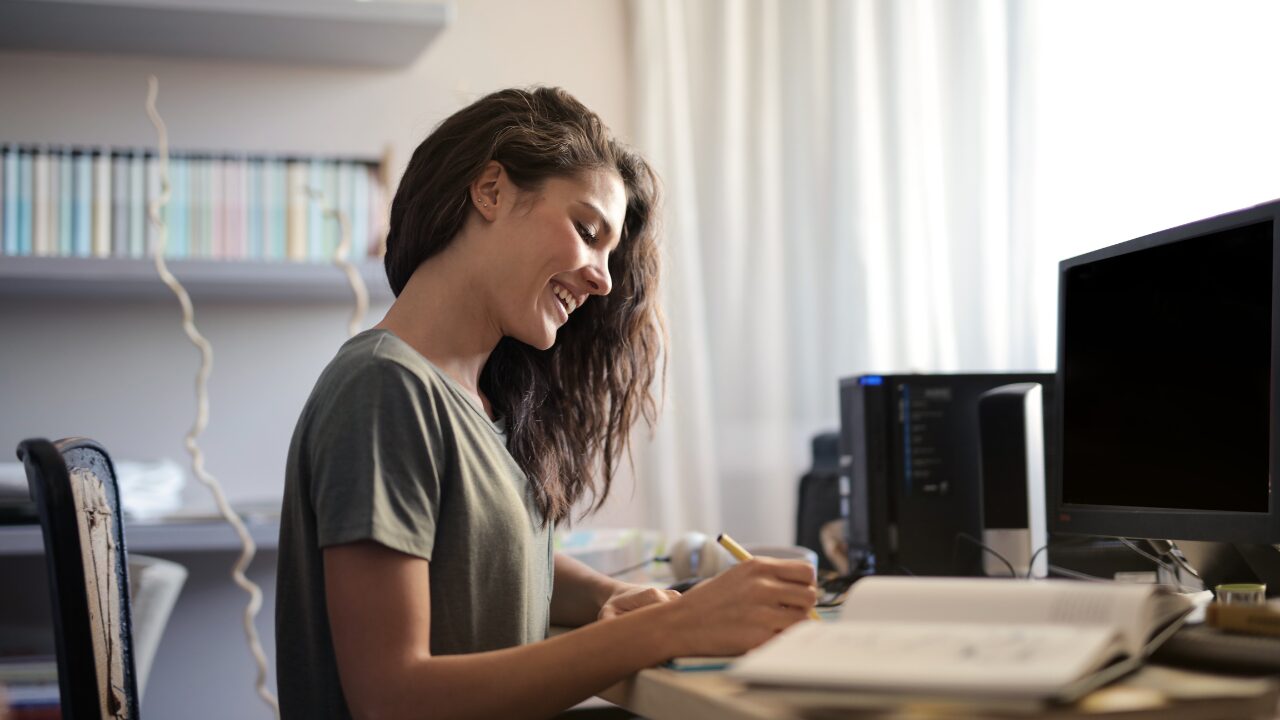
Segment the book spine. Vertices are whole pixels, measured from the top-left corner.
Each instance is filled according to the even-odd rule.
[[[179,259],[186,257],[187,229],[188,165],[186,157],[170,157],[170,169],[171,197],[166,218],[168,235],[166,256]]]
[[[230,259],[229,226],[227,219],[227,213],[229,205],[229,174],[227,170],[227,162],[221,158],[214,158],[209,161],[209,189],[210,257],[218,259]]]
[[[278,205],[276,197],[277,171],[277,162],[272,159],[262,159],[261,164],[261,220],[262,256],[263,260],[279,260],[284,256],[276,251],[276,214],[281,211]]]
[[[49,157],[46,148],[39,148],[34,152],[33,163],[33,229],[31,255],[39,256],[48,255],[47,249],[49,245],[49,215],[51,206],[49,192]]]
[[[203,158],[191,157],[188,161],[188,180],[187,197],[188,201],[187,224],[187,250],[186,257],[193,258],[204,258],[204,209],[206,205],[205,198],[205,162]]]
[[[348,246],[345,250],[345,260],[359,260],[359,253],[355,250],[351,232],[353,213],[353,174],[352,162],[340,162],[336,164],[337,174],[337,188],[335,202],[335,207],[340,211],[343,222],[335,221],[335,228],[337,232],[337,245],[347,240]],[[344,239],[343,226],[344,221],[346,230]]]
[[[33,150],[27,150],[19,152],[19,178],[18,235],[14,254],[21,255],[30,255],[31,251],[33,227],[33,196],[32,192],[33,180]]]
[[[149,257],[154,256],[160,245],[160,231],[158,225],[151,220],[151,212],[152,206],[158,204],[162,192],[160,175],[159,158],[148,151],[145,156],[146,190],[146,200],[144,210],[144,221],[146,228],[146,252]],[[162,219],[169,209],[165,208],[160,211]]]
[[[74,195],[75,191],[74,162],[72,151],[68,148],[64,148],[59,156],[59,196],[58,201],[59,211],[58,254],[65,257],[70,257],[75,254],[74,241]]]
[[[199,161],[197,157],[189,156],[184,161],[185,170],[184,177],[185,181],[183,201],[184,205],[183,219],[184,223],[181,229],[183,240],[181,258],[193,258],[198,256],[197,228],[199,221],[198,213],[200,180]]]
[[[1,252],[6,255],[17,255],[18,217],[18,162],[16,147],[12,145],[6,145],[3,150],[3,173],[4,177],[3,214],[3,225]]]
[[[110,215],[111,224],[110,239],[110,254],[114,257],[122,258],[127,256],[127,247],[129,215],[126,210],[127,174],[126,158],[122,153],[116,152],[109,155],[110,173],[110,181],[103,189],[111,199],[112,211]]]
[[[75,179],[73,199],[74,252],[77,257],[90,257],[92,253],[92,159],[92,155],[86,150],[73,151]]]
[[[372,164],[368,170],[371,202],[370,209],[369,227],[371,256],[380,259],[385,255],[385,242],[389,224],[389,201],[387,197],[387,189],[382,180],[382,176],[378,166]]]
[[[109,150],[94,150],[92,158],[94,179],[93,190],[93,219],[92,254],[96,257],[107,257],[111,255],[112,247],[111,242],[114,214],[114,199],[112,195],[112,159]]]
[[[289,220],[288,215],[288,203],[289,188],[286,164],[282,159],[272,162],[271,197],[271,253],[273,258],[277,260],[284,260],[288,257],[287,244]]]
[[[307,219],[307,245],[304,259],[313,261],[320,260],[326,256],[324,250],[324,239],[326,229],[321,208],[324,192],[324,171],[321,161],[313,158],[308,165],[308,174],[303,199],[306,205]],[[321,198],[312,197],[314,192],[320,192]]]
[[[59,209],[61,192],[61,162],[60,153],[57,148],[50,148],[48,152],[48,239],[43,253],[48,256],[55,256],[59,254],[60,220],[60,213]]]
[[[130,215],[129,222],[129,240],[128,245],[130,257],[139,258],[145,257],[146,252],[145,203],[145,162],[143,154],[139,151],[134,151],[129,158],[129,177],[128,210]]]
[[[230,165],[233,181],[232,185],[234,192],[231,199],[231,209],[232,233],[234,258],[242,261],[248,259],[247,218],[247,166],[244,157],[234,159]]]
[[[9,213],[7,194],[12,189],[7,170],[8,162],[8,146],[0,146],[0,255],[7,255],[7,220]]]
[[[286,257],[292,261],[302,261],[307,259],[308,239],[308,199],[306,194],[307,176],[307,165],[301,161],[289,161],[287,173],[287,192],[286,201],[288,216],[286,247]]]
[[[245,232],[245,254],[248,259],[259,260],[264,258],[263,247],[262,196],[263,192],[262,173],[262,164],[257,158],[246,160],[245,167],[245,187],[244,196],[246,205],[244,222]]]
[[[367,260],[371,254],[370,250],[369,213],[369,177],[367,167],[361,163],[356,163],[352,169],[353,197],[351,222],[352,244],[352,259],[357,262]]]

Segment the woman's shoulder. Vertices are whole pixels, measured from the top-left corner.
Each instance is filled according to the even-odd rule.
[[[391,332],[375,328],[357,334],[344,343],[323,373],[320,384],[335,390],[342,386],[359,386],[371,383],[380,383],[393,379],[406,385],[408,389],[431,394],[445,392],[447,387],[440,371],[423,356]]]

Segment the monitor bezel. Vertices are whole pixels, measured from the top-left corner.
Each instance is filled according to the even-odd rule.
[[[1057,453],[1054,472],[1049,479],[1049,524],[1051,532],[1100,536],[1270,544],[1280,543],[1280,501],[1275,486],[1277,450],[1280,445],[1280,426],[1275,415],[1280,402],[1277,392],[1276,371],[1280,356],[1280,308],[1277,303],[1280,286],[1280,199],[1157,232],[1061,261],[1058,276],[1058,307],[1055,430]],[[1066,310],[1066,276],[1072,269],[1095,262],[1260,222],[1272,220],[1272,283],[1270,420],[1268,471],[1268,512],[1211,511],[1148,507],[1103,506],[1063,502],[1066,398],[1064,337]]]

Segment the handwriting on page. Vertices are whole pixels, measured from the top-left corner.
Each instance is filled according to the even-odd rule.
[[[1061,622],[1083,624],[1104,624],[1108,622],[1113,611],[1113,605],[1108,598],[1082,593],[1066,593],[1060,596],[1055,597],[1050,609],[1050,619],[1055,622]]]
[[[1004,626],[955,624],[843,623],[825,626],[822,633],[812,633],[809,651],[816,656],[840,657],[846,655],[849,647],[858,648],[862,657],[875,657],[875,662],[887,665],[917,665],[922,668],[932,665],[1024,666],[1039,663],[1054,663],[1078,641],[1079,633],[1071,628],[1056,626]]]

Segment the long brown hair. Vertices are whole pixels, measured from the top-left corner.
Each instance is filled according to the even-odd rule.
[[[620,459],[628,451],[631,426],[642,416],[651,427],[658,413],[651,387],[665,354],[663,320],[657,300],[659,271],[658,220],[659,187],[656,175],[641,156],[617,142],[599,117],[561,88],[507,89],[486,96],[448,118],[415,150],[392,203],[385,266],[392,290],[398,295],[419,265],[448,246],[460,231],[470,210],[470,184],[490,160],[498,162],[521,191],[537,191],[548,177],[571,177],[589,170],[612,169],[622,177],[628,201],[620,241],[609,260],[613,291],[582,306],[559,331],[551,349],[542,352],[508,336],[499,341],[481,374],[480,387],[497,415],[506,421],[509,451],[528,477],[545,522],[567,521],[575,503],[590,493],[589,513],[605,501]]]

